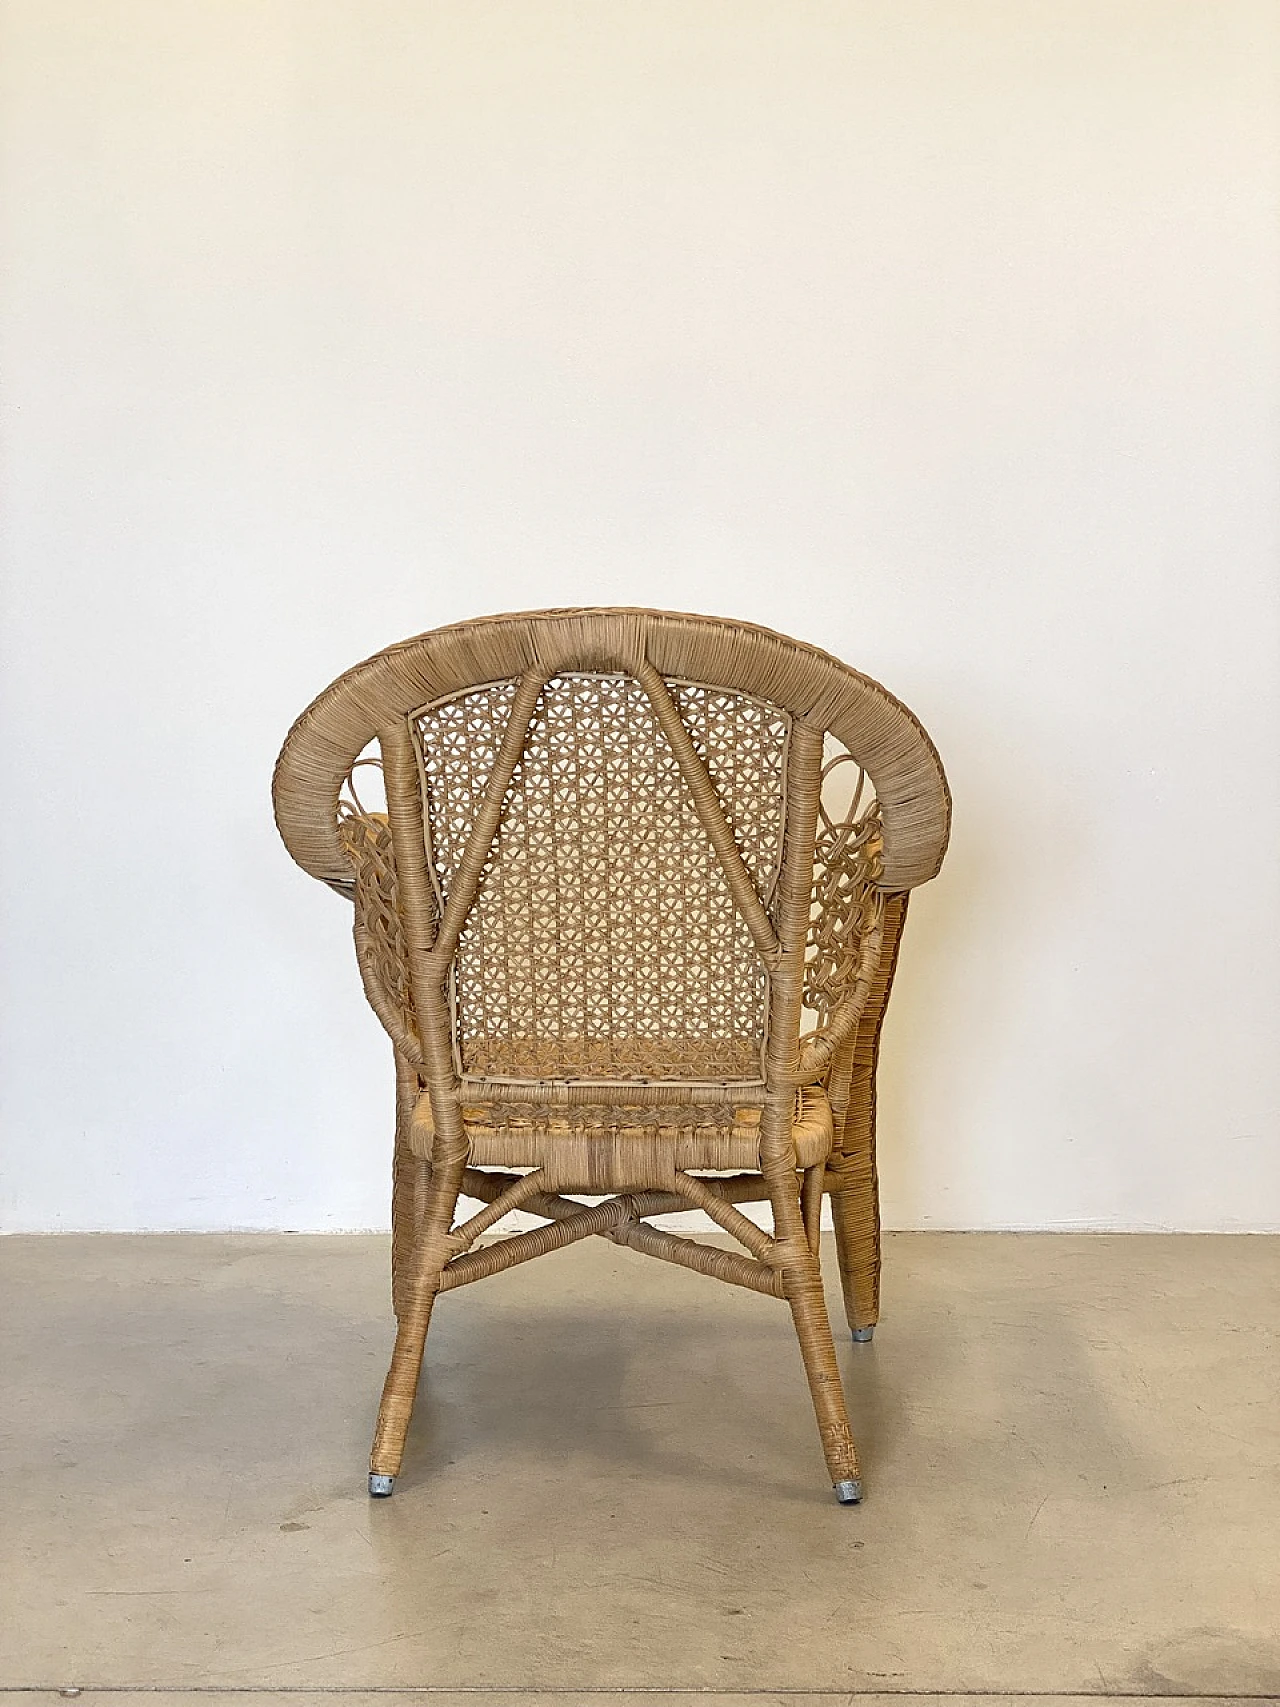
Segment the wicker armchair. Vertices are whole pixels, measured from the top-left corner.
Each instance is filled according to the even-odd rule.
[[[936,875],[948,840],[950,798],[935,748],[910,713],[879,686],[814,648],[739,622],[647,611],[595,609],[502,616],[439,630],[390,648],[343,675],[304,712],[287,738],[273,779],[277,826],[294,860],[354,902],[356,951],[366,994],[395,1047],[397,1098],[391,1279],[399,1330],[374,1433],[369,1491],[388,1496],[399,1470],[435,1297],[592,1235],[789,1303],[832,1483],[841,1503],[858,1503],[862,1486],[825,1304],[819,1260],[821,1200],[830,1194],[847,1316],[855,1340],[869,1340],[878,1315],[879,1229],[874,1140],[876,1055],[910,889]],[[676,1236],[653,1223],[696,1206],[743,1251]],[[516,1207],[545,1224],[481,1246],[480,1237]],[[361,805],[360,765],[381,767],[386,811]],[[768,1201],[774,1230],[765,1233],[737,1205]],[[484,1206],[457,1222],[460,1195]]]

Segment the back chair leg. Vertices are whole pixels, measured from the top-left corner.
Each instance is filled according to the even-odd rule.
[[[837,1498],[844,1504],[858,1504],[862,1496],[859,1462],[852,1435],[824,1295],[819,1260],[806,1251],[807,1260],[798,1260],[783,1270],[784,1291],[792,1312],[828,1468]]]
[[[830,1169],[833,1217],[847,1319],[855,1342],[871,1341],[879,1315],[881,1235],[876,1152],[876,1082],[881,1030],[894,979],[910,892],[904,891],[886,896],[880,961],[858,1031],[841,1068],[845,1077],[834,1087],[833,1110],[838,1102],[838,1163]]]
[[[871,1341],[879,1315],[881,1244],[878,1187],[872,1155],[864,1151],[848,1174],[846,1187],[831,1194],[832,1214],[846,1315],[854,1342]]]

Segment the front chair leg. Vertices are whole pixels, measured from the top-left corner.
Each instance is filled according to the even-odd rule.
[[[392,1293],[394,1312],[398,1319],[406,1310],[417,1267],[418,1246],[425,1221],[430,1181],[430,1164],[413,1153],[406,1138],[397,1135],[394,1153],[392,1207]]]
[[[389,1497],[400,1469],[405,1441],[419,1384],[422,1361],[435,1293],[435,1285],[429,1289],[416,1283],[410,1297],[403,1302],[398,1324],[395,1346],[381,1397],[370,1460],[369,1493],[376,1497]]]
[[[426,1337],[443,1267],[448,1259],[447,1235],[453,1219],[466,1152],[461,1160],[443,1173],[448,1177],[439,1183],[429,1177],[425,1189],[427,1208],[405,1271],[399,1276],[398,1325],[394,1350],[382,1393],[370,1459],[369,1492],[375,1497],[389,1497],[400,1469],[404,1446],[419,1384]]]
[[[416,1254],[420,1236],[426,1220],[431,1172],[430,1163],[414,1153],[411,1140],[412,1119],[420,1088],[417,1072],[398,1048],[395,1053],[396,1077],[396,1113],[393,1161],[392,1218],[392,1289],[393,1305],[397,1318],[401,1315],[416,1268]]]
[[[827,1464],[837,1499],[843,1504],[858,1504],[862,1496],[859,1462],[848,1419],[847,1408],[826,1307],[819,1262],[806,1247],[783,1267],[784,1293],[791,1308]]]

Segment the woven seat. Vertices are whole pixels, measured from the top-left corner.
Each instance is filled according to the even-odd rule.
[[[830,1479],[845,1504],[862,1494],[822,1285],[818,1236],[824,1199],[831,1202],[846,1313],[855,1339],[867,1339],[878,1316],[880,1243],[875,1163],[875,1069],[909,891],[940,868],[951,806],[938,756],[916,719],[878,685],[815,649],[745,623],[638,610],[587,610],[495,617],[426,634],[377,654],[336,681],[299,717],[279,757],[273,786],[278,827],[296,861],[353,903],[356,952],[365,993],[394,1046],[397,1091],[392,1204],[392,1294],[399,1327],[374,1434],[369,1491],[387,1495],[399,1473],[433,1307],[438,1296],[592,1236],[786,1302],[792,1313]],[[674,1235],[656,1221],[700,1209],[742,1249]],[[496,1238],[508,1212],[518,1209],[542,1225]],[[768,1231],[738,1206],[767,1204]],[[386,808],[362,780],[380,772]]]
[[[565,1174],[564,1190],[580,1175],[579,1189],[625,1190],[644,1186],[653,1169],[650,1157],[654,1147],[670,1147],[670,1167],[693,1172],[759,1170],[761,1108],[727,1104],[589,1105],[526,1104],[463,1105],[462,1113],[471,1164],[482,1167],[540,1168]],[[825,1164],[832,1143],[831,1107],[820,1086],[803,1088],[791,1134],[800,1170]],[[429,1100],[419,1100],[409,1127],[409,1146],[413,1154],[430,1161],[434,1132]]]

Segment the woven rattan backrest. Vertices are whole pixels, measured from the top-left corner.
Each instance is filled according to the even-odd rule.
[[[553,677],[542,689],[459,948],[453,982],[456,1066],[461,1073],[524,1078],[759,1080],[766,1033],[766,971],[673,752],[642,686],[629,675],[580,671]],[[789,717],[765,702],[699,684],[672,683],[671,698],[713,783],[762,904],[770,904],[780,860]],[[514,680],[480,686],[427,707],[412,718],[422,760],[425,817],[440,908],[445,904],[474,826],[517,689]]]
[[[432,1084],[435,1118],[456,1124],[445,1103],[461,1069],[465,1086],[510,1077],[734,1080],[764,1071],[770,1100],[829,1059],[855,1006],[846,998],[871,963],[851,952],[871,915],[866,896],[905,890],[935,875],[946,847],[950,800],[936,752],[914,717],[881,687],[813,648],[748,624],[650,611],[589,609],[492,618],[430,633],[380,653],[335,682],[297,721],[278,760],[274,786],[277,821],[290,852],[307,870],[348,894],[361,887],[356,934],[369,997],[405,1057]],[[819,889],[852,897],[811,936],[816,818],[825,736],[854,758],[875,787],[875,825],[818,837]],[[386,769],[388,816],[344,814],[339,797],[356,761],[376,737]],[[829,1019],[824,1034],[795,1054],[802,999]]]

